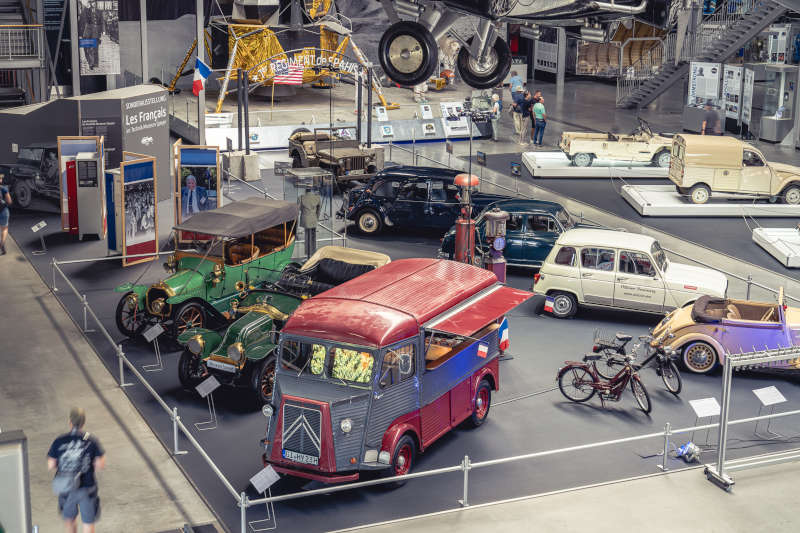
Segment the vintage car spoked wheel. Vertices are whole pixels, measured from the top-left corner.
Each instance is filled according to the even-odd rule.
[[[409,473],[412,469],[416,453],[416,445],[413,439],[408,435],[404,435],[399,441],[396,446],[392,462],[392,468],[394,475],[404,475]],[[398,482],[399,485],[405,482]]]
[[[379,232],[383,226],[379,216],[375,211],[370,210],[366,210],[359,214],[357,221],[358,227],[361,232],[365,234],[375,234]]]
[[[267,355],[254,369],[252,379],[252,388],[256,407],[260,408],[271,401],[275,382],[276,360],[275,355]]]
[[[588,167],[592,165],[593,159],[593,155],[586,153],[576,153],[572,159],[573,164],[578,167]]]
[[[194,391],[196,386],[203,380],[204,371],[199,356],[192,353],[188,350],[184,350],[179,358],[178,373],[179,380],[184,389]]]
[[[392,25],[384,32],[379,44],[379,59],[381,66],[388,77],[398,83],[411,86],[426,82],[434,72],[438,63],[438,46],[431,32],[422,25],[411,21],[402,21]]]
[[[693,342],[685,347],[683,351],[683,362],[687,369],[696,373],[708,373],[717,365],[717,354],[713,347],[706,343],[702,342]]]
[[[511,53],[508,45],[502,38],[497,38],[493,46],[486,52],[484,62],[470,55],[468,47],[462,46],[457,56],[457,66],[462,79],[470,86],[479,89],[485,89],[494,87],[501,83],[511,68]],[[474,36],[467,41],[471,44]]]
[[[711,196],[711,192],[708,186],[701,184],[697,184],[690,189],[690,196],[692,203],[697,204],[705,204]]]
[[[787,204],[794,205],[800,204],[800,186],[792,184],[783,190],[782,196],[783,202]]]
[[[665,168],[670,166],[671,155],[669,151],[661,151],[656,157],[656,163],[658,167]]]
[[[32,191],[29,182],[21,178],[20,180],[16,181],[13,188],[13,200],[17,205],[17,207],[26,208],[30,206],[32,197]]]
[[[200,328],[204,327],[205,321],[205,316],[203,308],[198,303],[189,302],[180,307],[174,316],[173,329],[173,337],[177,338],[181,334],[186,331],[193,328]]]
[[[558,318],[569,318],[575,315],[577,311],[577,301],[574,295],[567,293],[557,293],[553,295],[553,309],[552,314]]]
[[[474,428],[482,425],[488,416],[491,403],[491,388],[489,384],[486,380],[482,380],[477,388],[474,401],[474,408],[470,419],[470,423]]]
[[[131,291],[122,296],[118,304],[115,315],[117,327],[121,333],[131,338],[136,336],[142,331],[146,324],[146,314],[144,310],[138,310],[138,301],[135,294]]]
[[[631,389],[637,403],[642,411],[646,413],[650,413],[652,406],[649,395],[644,385],[638,377],[635,374],[631,379],[630,383]]]
[[[593,386],[594,379],[589,371],[582,367],[578,366],[569,366],[562,369],[558,376],[558,385],[559,389],[566,398],[574,402],[585,402],[592,398],[596,392]]]

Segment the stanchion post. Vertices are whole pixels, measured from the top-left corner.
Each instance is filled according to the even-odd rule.
[[[119,387],[125,387],[131,385],[130,383],[125,383],[124,368],[124,360],[123,362],[124,354],[121,345],[117,345],[117,351],[119,367]]]
[[[179,450],[179,442],[178,423],[180,419],[177,412],[177,407],[173,407],[172,411],[173,433],[173,455],[180,455],[187,454],[189,451],[183,451]]]
[[[239,504],[240,508],[240,520],[241,522],[240,527],[241,533],[247,533],[247,522],[246,518],[247,510],[247,497],[245,492],[241,492]]]
[[[752,276],[753,275],[749,274],[747,275],[746,300],[750,299],[751,288],[752,282]]]
[[[668,469],[666,465],[669,449],[669,437],[671,434],[671,426],[669,422],[666,422],[664,429],[664,445],[663,452],[662,463],[659,467],[662,471],[666,472]]]
[[[57,266],[55,258],[51,258],[51,267],[53,279],[52,290],[54,292],[58,292],[58,288],[56,285],[56,270]]]
[[[463,499],[458,500],[462,507],[466,507],[469,506],[468,497],[469,473],[470,468],[471,470],[471,464],[469,456],[465,455],[461,465],[463,472]]]
[[[85,293],[82,297],[83,311],[83,325],[84,323],[83,332],[88,333],[95,332],[95,329],[89,329],[88,324],[88,302]]]
[[[389,161],[392,161],[392,148],[393,144],[391,140],[390,140],[388,144],[389,144]]]

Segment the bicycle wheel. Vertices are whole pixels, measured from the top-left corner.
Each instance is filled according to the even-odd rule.
[[[660,375],[667,389],[673,394],[678,395],[682,389],[682,379],[678,369],[674,362],[671,360],[660,365]]]
[[[595,394],[594,379],[591,373],[583,367],[577,366],[568,366],[561,370],[558,377],[558,382],[559,388],[563,395],[568,399],[575,402],[584,402],[590,399]]]
[[[631,389],[637,403],[642,411],[646,413],[650,413],[652,407],[649,395],[644,385],[639,378],[637,374],[631,377]]]
[[[602,358],[594,362],[595,368],[600,377],[607,379],[611,379],[621,370],[622,366],[621,361],[614,359],[612,363],[612,359],[617,353],[610,350],[605,349],[601,351]]]

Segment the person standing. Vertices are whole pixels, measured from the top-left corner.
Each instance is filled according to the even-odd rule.
[[[525,129],[523,110],[523,106],[525,105],[525,97],[521,85],[518,90],[512,93],[512,113],[514,128],[517,138],[517,144],[524,144],[522,140],[522,133]]]
[[[492,125],[492,140],[496,143],[498,140],[498,136],[499,124],[501,116],[502,108],[502,103],[498,94],[494,93],[492,96],[491,121]]]
[[[509,78],[510,90],[512,97],[517,92],[522,92],[524,89],[524,82],[515,70],[512,70],[510,80]]]
[[[80,510],[84,533],[95,533],[95,524],[100,515],[100,502],[95,471],[105,468],[105,453],[98,440],[83,430],[85,419],[84,409],[72,408],[69,414],[70,431],[55,439],[48,452],[48,469],[57,473],[53,483],[53,489],[58,492],[58,504],[59,512],[64,520],[67,532],[73,533],[77,532],[77,515]]]
[[[722,135],[721,121],[718,113],[713,107],[712,100],[707,100],[705,107],[706,112],[701,126],[701,135]]]
[[[544,98],[540,95],[537,102],[533,104],[532,110],[534,127],[533,134],[533,144],[541,146],[543,145],[543,136],[546,125],[546,110],[544,104]]]
[[[320,196],[309,187],[307,187],[304,194],[300,198],[300,225],[304,230],[305,250],[307,258],[311,257],[315,251],[316,247],[316,228],[321,208],[321,201]]]
[[[10,211],[9,207],[12,203],[8,187],[3,184],[4,178],[5,177],[4,173],[0,172],[0,255],[5,255],[6,253],[5,243],[7,238],[10,215]]]

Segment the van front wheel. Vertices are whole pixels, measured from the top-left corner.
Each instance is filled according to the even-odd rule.
[[[690,196],[692,203],[697,204],[706,204],[712,194],[708,186],[704,184],[697,184],[691,188],[690,192]]]

